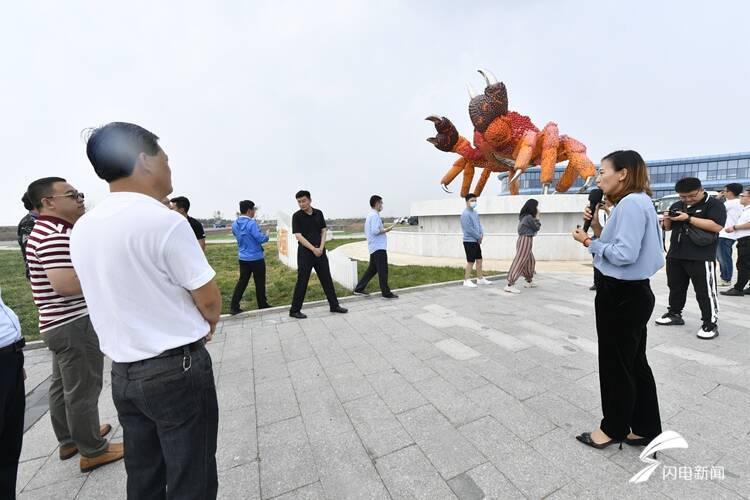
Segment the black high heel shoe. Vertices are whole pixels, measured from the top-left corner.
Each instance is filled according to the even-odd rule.
[[[604,443],[595,443],[591,437],[591,432],[585,432],[580,435],[576,436],[577,440],[591,447],[598,449],[603,449],[613,444],[619,443],[619,449],[622,450],[622,441],[611,439]]]
[[[626,437],[624,441],[627,444],[631,446],[644,446],[648,445],[651,441],[652,439],[644,437],[637,438],[633,439],[629,438]]]

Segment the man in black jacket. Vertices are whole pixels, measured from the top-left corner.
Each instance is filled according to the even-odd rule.
[[[677,181],[675,189],[681,200],[672,205],[663,215],[664,231],[672,231],[666,262],[668,286],[670,290],[668,312],[655,321],[659,325],[685,325],[681,315],[685,303],[689,284],[692,283],[701,312],[702,326],[697,333],[699,339],[712,339],[719,335],[717,323],[719,310],[715,260],[719,233],[724,227],[726,219],[726,210],[723,203],[709,196],[704,190],[699,179],[688,177]]]

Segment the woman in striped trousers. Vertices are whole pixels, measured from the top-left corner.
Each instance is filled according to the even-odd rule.
[[[532,250],[534,237],[538,232],[541,226],[541,223],[538,218],[539,214],[538,203],[537,199],[529,199],[522,208],[519,214],[518,237],[515,257],[508,273],[508,281],[504,291],[510,293],[517,294],[521,292],[514,286],[519,277],[523,276],[526,281],[525,287],[530,288],[537,286],[533,283],[533,278],[535,267],[535,259]]]

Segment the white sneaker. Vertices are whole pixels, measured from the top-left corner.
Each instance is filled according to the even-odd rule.
[[[504,287],[504,291],[508,293],[515,294],[519,294],[521,293],[520,290],[519,290],[513,286],[509,285],[507,285]]]
[[[478,286],[470,280],[464,280],[463,285],[465,287],[471,288],[475,288]]]
[[[525,287],[523,288],[536,288],[538,285],[532,281],[533,282],[525,282],[523,286]]]
[[[725,281],[721,280],[719,284],[720,287],[727,287],[732,286],[732,282],[730,281]]]
[[[697,337],[701,339],[707,339],[707,340],[715,338],[719,335],[718,325],[714,324],[708,324],[702,326],[697,333]]]
[[[492,283],[492,282],[485,278],[482,278],[477,280],[477,284],[482,285],[491,285]]]

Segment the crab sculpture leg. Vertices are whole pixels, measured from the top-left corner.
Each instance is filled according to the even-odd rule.
[[[586,148],[582,143],[571,137],[563,135],[560,139],[562,152],[562,156],[567,157],[568,161],[567,167],[557,184],[556,189],[559,192],[567,191],[572,185],[579,175],[585,179],[585,183],[581,190],[583,192],[588,189],[596,174],[596,169],[593,163],[586,155]]]

